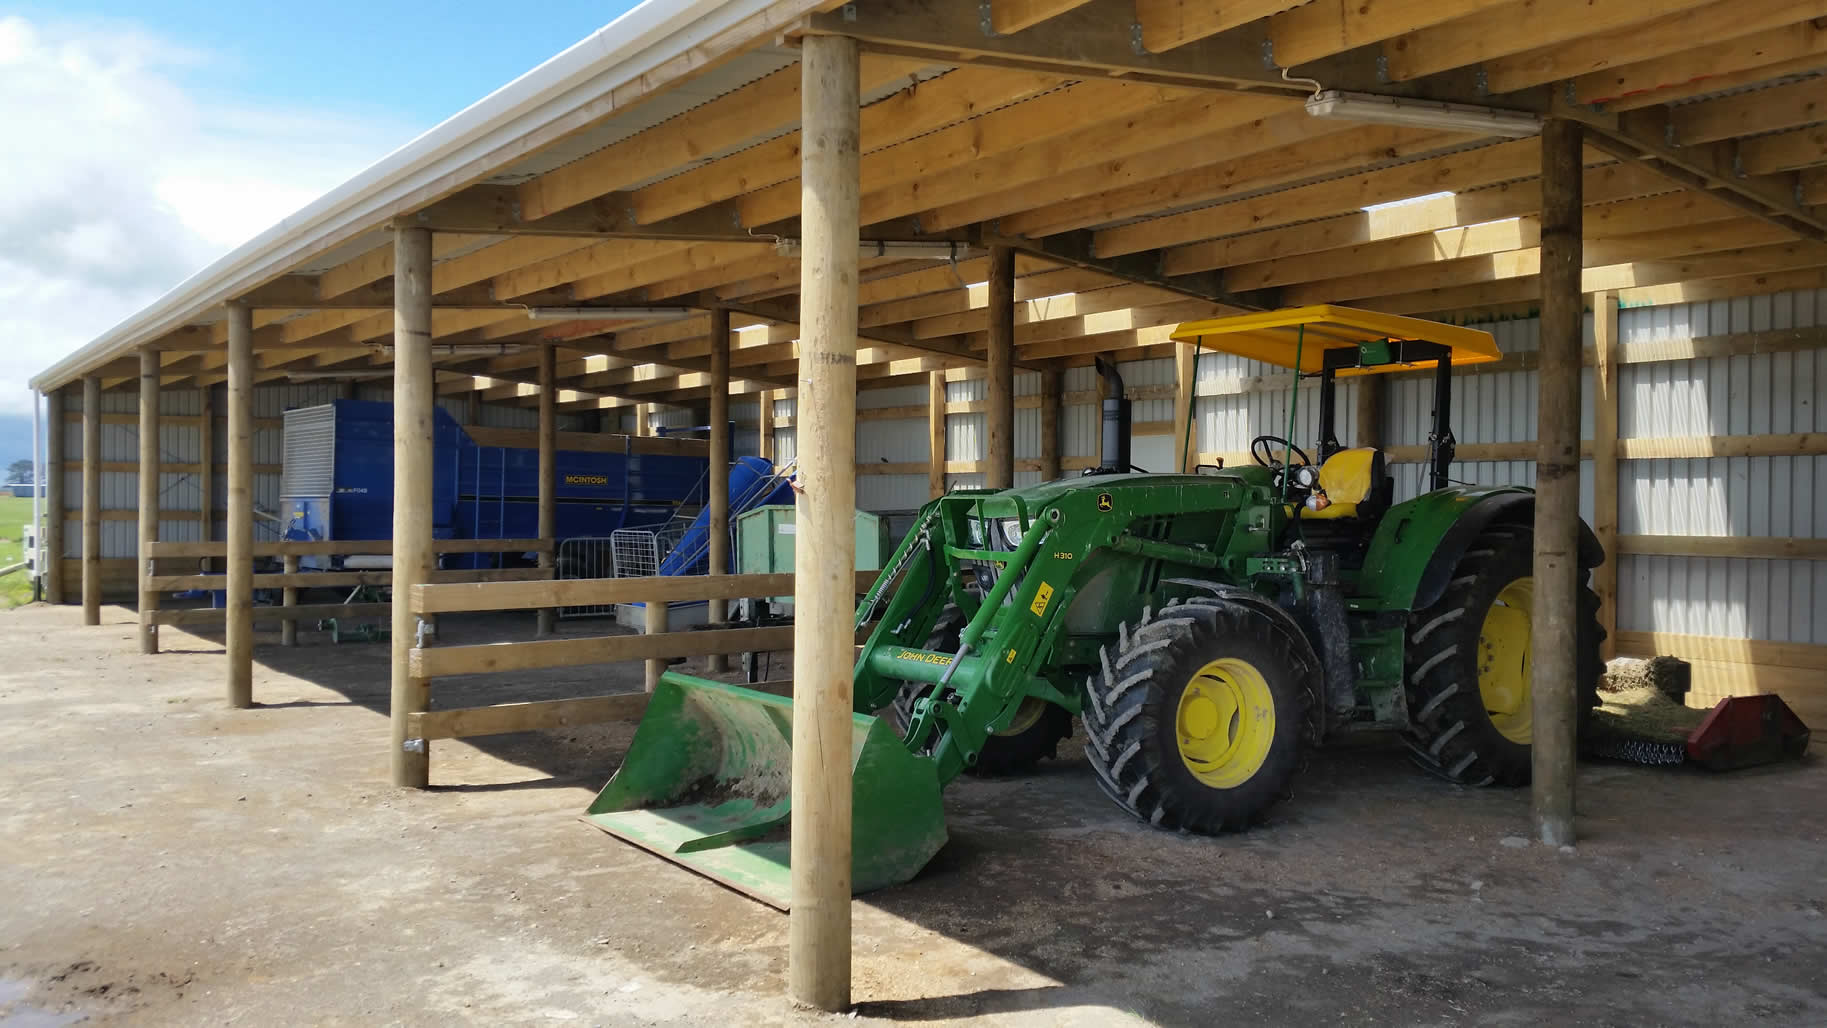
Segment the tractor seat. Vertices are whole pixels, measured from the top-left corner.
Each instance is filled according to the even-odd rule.
[[[1348,518],[1358,516],[1361,508],[1366,515],[1379,505],[1379,487],[1385,480],[1385,458],[1380,448],[1358,447],[1339,451],[1323,462],[1318,473],[1320,486],[1330,500],[1330,505],[1320,510],[1303,509],[1299,514],[1303,520]]]

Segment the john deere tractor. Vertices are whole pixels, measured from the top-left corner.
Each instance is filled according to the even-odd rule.
[[[1049,756],[1080,718],[1086,756],[1105,795],[1136,817],[1158,827],[1210,834],[1245,829],[1287,793],[1304,748],[1367,729],[1398,731],[1421,766],[1454,783],[1520,785],[1530,777],[1533,492],[1523,488],[1452,484],[1451,368],[1500,358],[1489,333],[1327,305],[1183,324],[1174,338],[1296,370],[1319,383],[1319,432],[1312,451],[1277,435],[1254,439],[1251,465],[1181,474],[1144,474],[1130,467],[1128,409],[1119,377],[1107,363],[1101,466],[1083,475],[1016,490],[956,490],[929,504],[855,614],[859,631],[873,624],[854,666],[854,883],[858,892],[912,878],[946,840],[940,789],[960,773],[1014,774]],[[779,906],[786,901],[790,700],[670,672],[658,687],[623,765],[586,815],[599,826]],[[1430,368],[1435,391],[1427,492],[1398,504],[1381,450],[1341,445],[1334,426],[1339,377]],[[1600,669],[1596,596],[1581,584],[1578,641],[1580,711],[1594,706]],[[1588,570],[1604,557],[1588,529],[1578,555]]]

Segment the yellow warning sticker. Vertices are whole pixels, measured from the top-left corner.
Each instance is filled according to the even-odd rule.
[[[1037,616],[1043,616],[1050,601],[1053,591],[1050,585],[1044,582],[1038,587],[1035,597],[1030,606],[1031,612]]]
[[[1016,649],[1012,648],[1007,651],[1005,663],[1010,664],[1014,664],[1017,654]]]

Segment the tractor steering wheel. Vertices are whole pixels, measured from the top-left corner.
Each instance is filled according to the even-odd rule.
[[[1260,435],[1251,442],[1250,452],[1253,459],[1258,465],[1279,471],[1284,467],[1280,457],[1290,451],[1299,459],[1299,463],[1292,466],[1309,466],[1314,463],[1306,452],[1282,437],[1271,435]]]

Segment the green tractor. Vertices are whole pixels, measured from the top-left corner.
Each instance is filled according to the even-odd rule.
[[[1177,474],[1138,473],[1130,467],[1128,405],[1113,365],[1099,363],[1111,388],[1104,404],[1101,466],[1083,475],[1016,490],[956,490],[929,504],[855,614],[858,629],[873,625],[854,665],[854,884],[858,892],[911,879],[946,840],[940,789],[960,773],[1014,774],[1050,756],[1080,718],[1086,756],[1104,793],[1136,817],[1160,828],[1210,834],[1246,829],[1287,793],[1305,747],[1364,730],[1398,731],[1422,767],[1454,783],[1520,785],[1530,778],[1533,492],[1452,484],[1451,367],[1500,359],[1488,332],[1344,308],[1317,306],[1184,324],[1174,338],[1294,369],[1319,381],[1319,432],[1314,456],[1281,436],[1256,437],[1250,466]],[[670,672],[661,680],[623,765],[585,815],[598,826],[771,903],[785,907],[791,703],[779,697]],[[1334,429],[1338,377],[1433,367],[1430,491],[1398,504],[1379,449],[1342,447]],[[1595,705],[1602,638],[1595,593],[1581,586],[1578,658],[1581,715]],[[1604,558],[1588,529],[1578,555],[1588,570]]]

